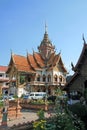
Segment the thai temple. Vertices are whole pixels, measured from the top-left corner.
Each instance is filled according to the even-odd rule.
[[[84,40],[82,51],[77,62],[75,66],[74,66],[72,62],[71,66],[72,64],[72,69],[74,72],[74,73],[70,79],[66,84],[66,86],[65,84],[66,91],[70,92],[74,92],[72,93],[76,92],[80,93],[78,94],[84,95],[85,90],[86,92],[87,86],[87,41],[86,43],[85,39],[83,35],[83,42]]]
[[[63,88],[66,83],[66,78],[67,72],[66,68],[65,68],[62,60],[61,53],[56,54],[55,47],[50,40],[48,35],[47,28],[45,25],[45,32],[42,40],[39,46],[38,47],[38,52],[33,51],[33,54],[30,54],[27,52],[26,56],[19,55],[11,53],[11,56],[7,71],[7,73],[9,76],[9,93],[13,94],[17,94],[19,97],[26,92],[32,92],[30,91],[39,92],[46,92],[50,95],[54,95],[57,88],[59,87]]]

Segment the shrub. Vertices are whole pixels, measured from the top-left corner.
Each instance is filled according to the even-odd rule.
[[[37,114],[39,118],[39,120],[43,120],[45,117],[44,116],[44,112],[42,108],[41,110],[37,112]]]
[[[62,106],[60,101],[58,101],[56,105],[56,107],[55,111],[54,116],[53,116],[47,120],[44,118],[44,112],[45,111],[41,110],[38,112],[39,120],[33,123],[35,124],[33,124],[34,130],[53,130],[51,129],[56,130],[85,130],[84,123],[80,120],[81,119],[77,117],[79,116],[74,115],[68,108],[65,102],[65,105],[64,102]]]
[[[86,106],[81,104],[82,103],[78,103],[71,105],[68,107],[70,111],[71,111],[75,114],[80,117],[87,115],[87,107]]]
[[[34,128],[34,130],[46,130],[46,121],[44,116],[44,112],[41,108],[41,110],[37,112],[37,113],[39,120],[34,122],[33,126]]]
[[[41,120],[39,121],[35,121],[33,125],[34,130],[46,130],[45,124],[46,126],[46,121],[45,120]]]

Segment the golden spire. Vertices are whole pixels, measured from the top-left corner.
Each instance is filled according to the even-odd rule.
[[[47,34],[47,25],[45,21],[45,34]]]

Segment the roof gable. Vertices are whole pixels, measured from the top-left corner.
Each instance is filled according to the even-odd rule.
[[[13,54],[11,57],[10,64],[9,65],[9,69],[13,61],[13,64],[18,71],[27,72],[33,72],[33,71],[30,65],[28,64],[27,57],[19,55]]]
[[[34,56],[29,54],[28,53],[27,59],[28,57],[28,61],[31,67],[35,70],[35,69],[39,69],[40,68],[35,60]]]
[[[40,53],[34,53],[34,56],[35,60],[39,66],[44,67],[45,65],[44,61],[41,56]]]
[[[63,71],[67,73],[66,67],[65,69],[63,62],[62,63],[62,59],[60,53],[56,55],[55,53],[52,53],[48,61],[48,65],[52,66],[56,66],[58,64],[62,67],[60,68],[64,70]]]
[[[47,61],[48,65],[52,65],[53,64],[54,56],[55,58],[55,53],[52,53],[49,58],[48,63]]]
[[[87,60],[87,44],[84,43],[84,45],[81,53],[76,65],[75,66],[73,70],[75,71],[78,70],[83,63],[83,60]]]

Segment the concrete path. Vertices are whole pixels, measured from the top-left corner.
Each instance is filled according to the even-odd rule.
[[[28,110],[24,109],[26,110],[22,110],[22,116],[19,118],[11,120],[8,120],[7,124],[9,128],[10,127],[14,125],[16,125],[20,123],[23,124],[25,121],[25,123],[29,121],[29,122],[34,121],[38,119],[37,112],[37,111]],[[46,111],[45,113],[45,117],[49,117],[49,115]],[[1,125],[1,120],[0,123]]]

